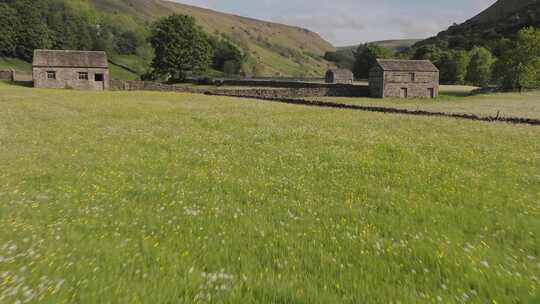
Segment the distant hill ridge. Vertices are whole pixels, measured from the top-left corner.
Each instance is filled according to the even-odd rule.
[[[391,51],[398,52],[402,51],[410,47],[416,43],[422,40],[423,39],[397,39],[393,40],[385,40],[369,42],[369,44],[372,44],[387,48],[391,50]],[[356,51],[359,45],[352,45],[354,46],[349,46],[337,47],[338,51],[343,51],[352,50]]]

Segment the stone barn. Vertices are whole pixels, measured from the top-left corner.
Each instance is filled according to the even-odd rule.
[[[419,98],[434,98],[438,96],[439,90],[439,71],[435,65],[427,60],[386,60],[378,59],[376,64],[370,71],[369,84],[372,97],[383,98],[389,97],[404,98],[414,97]]]
[[[352,72],[350,70],[344,69],[331,69],[327,71],[325,78],[326,83],[339,84],[353,84],[354,80],[354,76]]]
[[[34,87],[39,88],[66,88],[82,90],[107,90],[110,86],[110,79],[108,67],[108,60],[105,52],[85,51],[53,50],[37,50],[34,52],[33,65],[33,75]]]

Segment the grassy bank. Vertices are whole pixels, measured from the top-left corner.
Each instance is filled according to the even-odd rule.
[[[0,303],[28,299],[50,303],[500,303],[526,303],[538,296],[540,268],[538,235],[540,231],[540,128],[534,127],[323,109],[199,95],[139,92],[85,92],[31,89],[0,84]]]

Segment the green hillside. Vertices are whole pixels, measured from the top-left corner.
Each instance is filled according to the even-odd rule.
[[[194,17],[197,23],[211,38],[214,45],[226,43],[236,49],[238,56],[244,58],[241,62],[241,71],[247,75],[262,76],[322,76],[329,63],[322,58],[326,52],[336,49],[317,34],[306,29],[247,18],[163,0],[44,0],[37,2],[30,0],[20,0],[1,4],[0,56],[20,58],[30,63],[34,49],[53,49],[102,50],[107,52],[115,68],[124,67],[122,74],[128,78],[137,77],[147,72],[153,57],[153,51],[148,42],[151,24],[157,20],[175,13]],[[214,65],[209,73],[223,71],[223,67]]]
[[[540,0],[499,0],[493,5],[474,17],[462,24],[450,26],[448,30],[442,32],[435,36],[415,44],[415,48],[426,45],[436,45],[440,47],[454,49],[470,49],[475,46],[485,46],[494,49],[498,41],[503,38],[511,38],[521,29],[527,26],[531,26],[540,27]]]
[[[540,2],[537,0],[502,0],[498,1],[490,7],[482,12],[480,14],[469,20],[469,22],[482,23],[490,23],[497,22],[503,18],[507,17],[526,8],[531,5],[538,5]]]
[[[11,69],[16,71],[16,73],[21,74],[30,75],[32,71],[32,69],[31,64],[25,61],[19,59],[13,58],[0,57],[0,69]]]
[[[207,33],[217,36],[225,36],[250,53],[250,58],[247,63],[252,66],[257,65],[265,76],[297,76],[301,74],[308,76],[321,76],[328,64],[322,58],[325,52],[334,50],[333,46],[317,34],[306,29],[268,22],[222,13],[207,9],[161,0],[89,0],[94,8],[103,13],[126,16],[131,18],[137,23],[145,25],[158,18],[175,13],[186,14],[194,17]]]
[[[395,52],[400,52],[405,50],[409,48],[416,43],[422,40],[420,39],[400,39],[396,40],[386,40],[370,42],[370,44],[374,44],[391,50]],[[354,46],[337,47],[338,51],[346,51],[350,52],[355,51],[358,47],[358,45],[352,45]]]

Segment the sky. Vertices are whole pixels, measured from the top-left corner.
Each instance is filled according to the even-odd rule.
[[[454,23],[461,23],[474,16],[497,1],[494,0],[346,0],[175,0],[178,2],[207,8],[248,17],[303,27],[318,33],[324,38],[336,46],[343,46],[379,40],[414,38],[427,38],[447,28]]]

